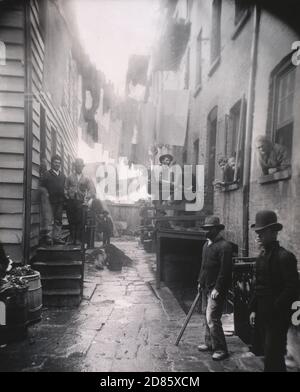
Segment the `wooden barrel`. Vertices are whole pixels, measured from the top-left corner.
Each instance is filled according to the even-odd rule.
[[[41,320],[42,304],[42,289],[40,276],[39,272],[35,271],[35,273],[31,275],[24,276],[22,279],[27,281],[29,287],[28,290],[28,323],[36,322]]]
[[[13,289],[9,288],[9,289],[1,293],[0,298],[2,308],[5,312],[5,325],[0,325],[0,344],[5,344],[24,339],[27,335],[28,313],[28,287],[23,287],[25,288]]]

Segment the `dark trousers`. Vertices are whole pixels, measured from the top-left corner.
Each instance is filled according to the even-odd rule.
[[[62,220],[63,208],[63,204],[62,202],[60,203],[51,203],[52,212],[53,216],[53,238],[54,240],[58,240],[61,239],[62,231]]]
[[[256,324],[257,335],[263,349],[265,359],[264,372],[286,372],[285,358],[287,342],[287,335],[289,327],[289,320],[288,315],[280,314],[266,317],[267,310],[258,303],[258,310]]]
[[[209,347],[211,347],[213,351],[223,351],[226,353],[228,352],[224,332],[222,326],[221,318],[225,300],[225,296],[219,294],[218,299],[212,299],[211,294],[212,290],[204,289],[202,292],[202,310],[205,315],[205,344]]]
[[[67,203],[67,215],[70,227],[71,236],[74,241],[79,240],[77,241],[82,241],[83,225],[83,205],[82,201],[73,199],[69,199]]]
[[[108,233],[104,231],[103,234],[103,245],[107,245],[110,244],[110,233]]]

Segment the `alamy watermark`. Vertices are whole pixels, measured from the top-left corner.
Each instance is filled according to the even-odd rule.
[[[194,174],[193,171],[193,165],[187,165],[181,166],[176,164],[171,166],[157,165],[153,165],[150,171],[143,165],[135,165],[135,169],[138,175],[133,178],[122,177],[118,167],[111,164],[104,164],[99,166],[96,173],[97,185],[97,193],[99,197],[105,199],[107,195],[119,198],[126,198],[130,199],[132,195],[138,192],[142,189],[146,189],[151,196],[152,201],[186,201],[185,208],[186,211],[198,211],[202,210],[204,203],[204,165],[196,165]]]
[[[292,316],[291,321],[294,326],[299,326],[300,324],[300,301],[295,301],[292,305],[292,310],[296,311],[292,314]]]
[[[0,326],[5,326],[6,324],[6,304],[4,302],[0,301]]]
[[[292,58],[291,60],[293,65],[295,66],[299,66],[300,64],[300,41],[294,41],[291,48],[294,52],[295,51],[292,56]]]

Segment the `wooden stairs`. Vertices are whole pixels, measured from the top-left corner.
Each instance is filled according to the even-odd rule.
[[[71,307],[78,306],[81,302],[83,291],[84,269],[84,252],[80,246],[58,245],[59,246],[39,247],[33,265],[34,270],[39,271],[41,275],[43,302],[44,306],[63,307]]]

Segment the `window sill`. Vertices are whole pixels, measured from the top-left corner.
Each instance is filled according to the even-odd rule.
[[[232,40],[235,40],[243,28],[244,26],[247,22],[251,14],[250,9],[247,9],[244,13],[240,20],[235,27],[234,31],[231,37]]]
[[[258,178],[258,183],[262,185],[269,183],[271,183],[289,179],[291,178],[291,169],[286,169],[272,174],[264,175]]]
[[[194,94],[193,95],[195,99],[199,93],[200,92],[202,88],[202,84],[200,82],[196,87],[194,91]]]
[[[221,60],[221,56],[220,53],[216,59],[215,59],[211,65],[210,69],[208,73],[208,76],[211,77],[214,73],[220,64]]]

